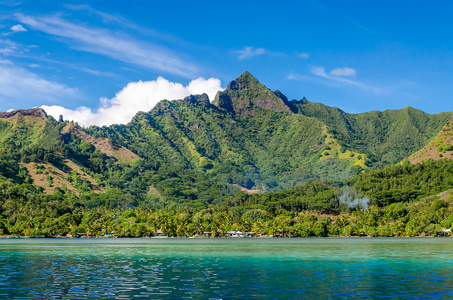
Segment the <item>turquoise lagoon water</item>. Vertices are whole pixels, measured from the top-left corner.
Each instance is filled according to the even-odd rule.
[[[446,299],[453,298],[453,238],[388,238],[309,238],[305,239],[10,239],[0,240],[0,299],[127,299],[138,298],[165,299]]]

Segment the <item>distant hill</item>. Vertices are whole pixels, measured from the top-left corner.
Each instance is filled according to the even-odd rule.
[[[181,100],[159,102],[150,112],[140,112],[126,125],[82,128],[72,123],[56,121],[40,109],[23,110],[0,114],[0,174],[17,182],[29,182],[40,186],[47,193],[68,193],[94,206],[102,202],[114,207],[148,203],[156,208],[189,206],[197,209],[220,203],[240,190],[263,193],[291,188],[308,181],[321,180],[346,180],[369,169],[374,169],[397,163],[419,150],[436,137],[452,117],[453,113],[428,114],[410,107],[399,110],[349,114],[337,108],[310,102],[306,99],[289,101],[281,92],[269,90],[247,71],[229,83],[227,89],[218,93],[211,104],[207,95],[193,95]],[[448,156],[449,150],[436,153]]]
[[[400,161],[416,151],[424,147],[442,128],[450,119],[453,114],[452,112],[444,112],[432,115],[426,113],[420,110],[408,107],[398,110],[374,111],[356,114],[348,114],[335,107],[329,107],[319,103],[311,103],[305,100],[299,101],[292,100],[292,105],[297,108],[297,113],[302,114],[320,119],[329,127],[330,131],[344,147],[356,149],[368,155],[368,160],[367,165],[373,168],[380,168]]]
[[[437,136],[424,147],[407,158],[412,163],[420,163],[428,159],[438,160],[444,158],[453,159],[453,119],[450,119],[447,123],[442,129]]]

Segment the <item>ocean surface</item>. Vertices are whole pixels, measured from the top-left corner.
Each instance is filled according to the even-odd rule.
[[[138,298],[165,299],[449,299],[453,298],[453,238],[307,238],[303,239],[6,239],[0,240],[0,299],[134,299]]]

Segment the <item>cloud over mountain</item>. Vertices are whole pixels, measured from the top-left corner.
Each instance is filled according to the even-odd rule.
[[[73,110],[65,108],[61,106],[41,106],[44,110],[55,118],[62,114],[65,120],[72,120],[84,126],[95,125],[99,126],[115,124],[127,124],[138,111],[149,111],[160,101],[164,99],[170,100],[181,99],[188,95],[206,93],[212,100],[218,91],[222,89],[220,80],[215,78],[205,79],[201,77],[192,81],[186,86],[179,83],[169,81],[163,77],[159,77],[155,80],[151,81],[142,81],[130,83],[115,95],[112,99],[100,98],[100,107],[96,110],[86,107],[79,107]]]

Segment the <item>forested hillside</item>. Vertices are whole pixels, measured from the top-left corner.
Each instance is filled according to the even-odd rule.
[[[88,128],[88,132],[95,136],[107,138],[130,149],[141,157],[154,162],[156,166],[171,165],[172,169],[196,170],[220,182],[238,184],[250,189],[257,189],[263,192],[289,188],[308,180],[331,179],[344,180],[366,169],[379,167],[399,162],[422,147],[439,132],[453,114],[449,113],[430,115],[411,108],[405,108],[399,111],[372,112],[354,115],[345,113],[338,109],[306,101],[288,101],[282,93],[270,91],[250,74],[246,72],[230,83],[225,91],[219,93],[211,105],[206,95],[193,96],[177,101],[163,101],[148,113],[140,113],[127,125],[98,128],[94,127]]]
[[[420,110],[410,107],[406,107],[400,110],[375,111],[357,114],[348,114],[335,107],[329,107],[319,103],[311,103],[305,100],[297,101],[292,100],[292,106],[296,108],[298,113],[321,120],[328,126],[329,130],[342,146],[355,149],[368,155],[367,165],[373,168],[381,167],[398,162],[402,160],[423,147],[433,138],[452,117],[452,112],[445,112],[434,115],[430,115]]]
[[[20,175],[8,180],[0,175],[0,193],[2,200],[0,207],[0,235],[38,236],[75,235],[82,233],[97,236],[113,233],[118,236],[129,237],[149,236],[161,231],[171,236],[223,236],[227,231],[236,230],[274,236],[433,236],[446,233],[453,225],[453,161],[444,159],[435,162],[431,160],[415,165],[398,165],[358,175],[350,182],[309,182],[289,190],[273,193],[251,195],[241,191],[219,204],[203,209],[187,206],[175,208],[156,209],[152,203],[143,202],[127,207],[121,207],[122,194],[111,190],[99,198],[89,197],[72,197],[59,191],[49,195],[44,195],[39,187],[25,183],[25,179]],[[13,168],[2,162],[1,171]],[[360,203],[351,197],[362,197]]]
[[[22,110],[0,114],[0,181],[3,187],[1,197],[3,222],[12,222],[3,232],[17,234],[26,229],[8,230],[19,216],[56,220],[61,216],[95,212],[117,221],[121,214],[142,209],[172,214],[183,213],[191,218],[207,209],[210,215],[219,212],[236,215],[243,221],[243,215],[253,218],[265,217],[266,222],[285,214],[290,218],[307,211],[337,215],[350,212],[349,204],[371,205],[379,211],[398,203],[410,203],[452,188],[451,161],[443,159],[438,162],[428,161],[423,164],[409,165],[425,159],[418,154],[410,155],[424,147],[435,147],[437,158],[451,158],[451,112],[431,115],[409,107],[400,110],[349,114],[338,109],[302,99],[289,101],[281,92],[269,90],[246,71],[218,94],[212,104],[206,95],[193,95],[181,100],[163,100],[148,112],[140,112],[126,125],[83,128],[71,122],[56,121],[41,109]]]

